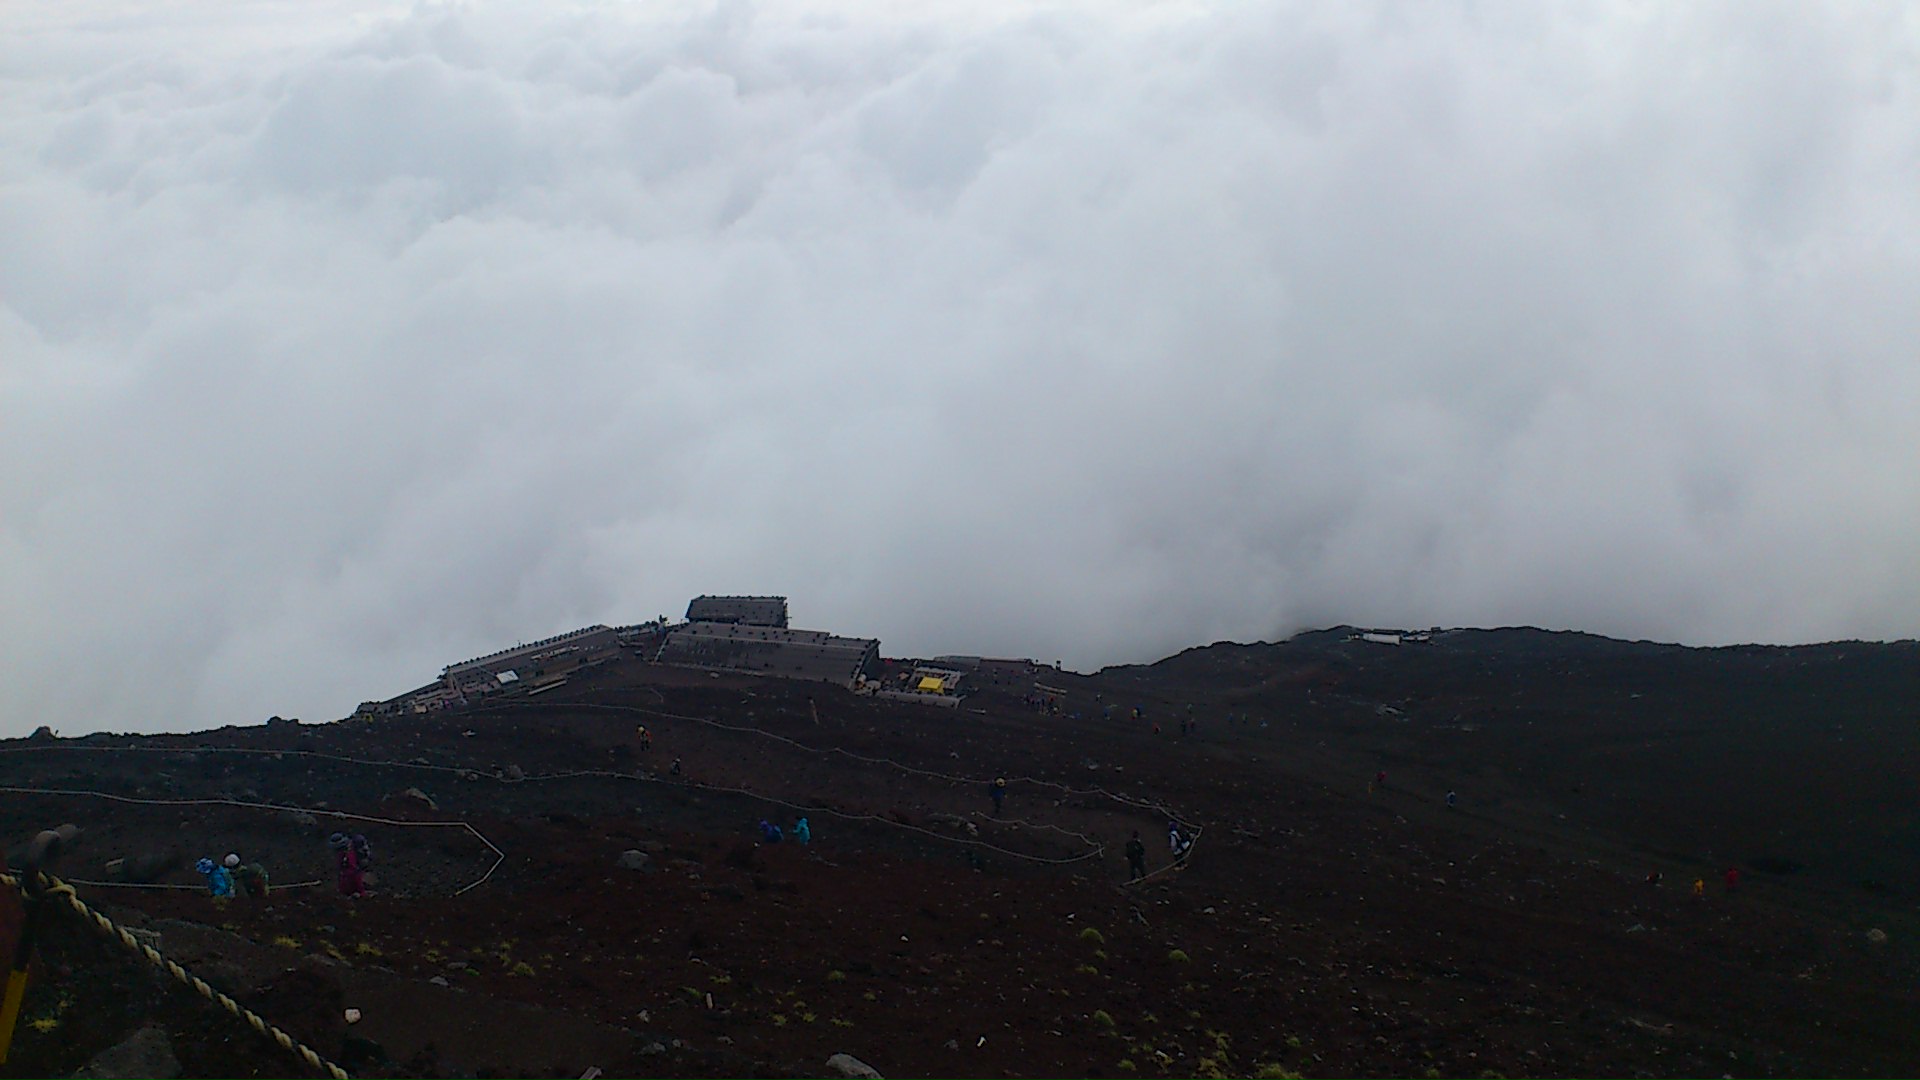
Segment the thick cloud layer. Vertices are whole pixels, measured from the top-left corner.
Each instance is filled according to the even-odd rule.
[[[1695,642],[1913,636],[1920,621],[1920,186],[1920,17],[1902,5],[1110,4],[872,12],[835,4],[362,6],[254,2],[148,7],[18,0],[0,20],[0,730],[185,729],[283,714],[325,719],[428,680],[447,662],[576,626],[674,613],[697,592],[785,592],[801,625],[880,636],[889,655],[987,651],[1096,665],[1319,624],[1536,624]]]

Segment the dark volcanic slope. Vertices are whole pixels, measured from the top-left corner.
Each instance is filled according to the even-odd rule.
[[[340,1010],[354,1006],[388,1061],[356,1061],[356,1071],[400,1075],[806,1075],[848,1050],[890,1075],[1882,1075],[1920,1072],[1912,803],[1891,763],[1913,761],[1915,653],[1910,645],[1697,651],[1529,631],[1492,631],[1393,649],[1318,633],[1278,645],[1220,645],[1093,676],[1009,668],[958,712],[872,701],[802,683],[703,676],[624,660],[585,673],[534,702],[378,724],[280,725],[157,738],[109,737],[0,745],[0,786],[91,790],[149,802],[14,792],[0,801],[9,838],[70,818],[89,827],[69,874],[93,877],[108,858],[170,848],[185,858],[236,848],[268,862],[280,882],[325,876],[329,810],[400,820],[468,820],[506,854],[496,873],[468,893],[494,856],[464,830],[362,823],[378,849],[379,896],[349,904],[322,887],[219,908],[195,892],[82,891],[331,1056],[354,1052]],[[6,1075],[65,1074],[155,1010],[192,1075],[283,1075],[293,1061],[65,922],[51,938]],[[1156,869],[1166,864],[1163,806],[1206,828],[1189,868],[1128,889],[1119,844],[1140,828]],[[753,844],[753,822],[807,807],[818,839],[810,848]],[[1058,718],[1021,703],[1037,682],[1068,691]],[[204,797],[305,807],[315,818],[236,805],[154,803]],[[1006,820],[992,819],[983,780],[1012,777]],[[626,849],[651,855],[644,872],[615,865]],[[1732,895],[1718,873],[1733,863],[1747,875]],[[633,738],[641,721],[656,735],[649,754]],[[1190,705],[1198,733],[1177,734]]]
[[[1506,819],[1604,831],[1638,848],[1679,859],[1799,874],[1820,885],[1888,892],[1909,901],[1920,897],[1920,804],[1910,763],[1920,760],[1920,644],[1912,642],[1696,649],[1529,629],[1447,632],[1430,643],[1395,647],[1348,640],[1343,632],[1312,633],[1278,645],[1220,645],[1189,651],[1147,669],[1115,670],[1109,675],[1179,688],[1223,705],[1285,712],[1300,731],[1439,791],[1456,787],[1474,810]]]

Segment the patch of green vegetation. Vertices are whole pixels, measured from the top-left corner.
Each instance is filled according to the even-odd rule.
[[[355,951],[358,955],[378,957],[385,955],[377,946],[367,942],[360,942],[355,946]]]
[[[1096,1010],[1090,1018],[1095,1025],[1105,1029],[1112,1030],[1116,1025],[1114,1018],[1106,1010]]]
[[[1228,1080],[1231,1076],[1231,1063],[1224,1055],[1216,1056],[1207,1055],[1199,1058],[1194,1075],[1202,1080]]]
[[[862,994],[863,999],[869,1002],[876,1002],[878,996],[875,991],[869,990]]]
[[[1116,1064],[1116,1070],[1130,1072],[1137,1071],[1137,1065],[1130,1059],[1122,1058]]]
[[[783,1027],[789,1022],[787,1016],[783,1014],[778,1013],[770,1015],[770,1019],[776,1027]]]
[[[1091,942],[1097,945],[1103,945],[1105,940],[1103,934],[1097,929],[1093,927],[1086,927],[1080,931],[1079,937],[1081,940]]]
[[[829,1020],[831,1024],[837,1027],[850,1028],[854,1026],[853,1022],[839,1018],[833,1018]]]
[[[1099,969],[1093,965],[1087,964],[1082,964],[1075,969],[1078,973],[1092,975],[1099,975]]]
[[[806,1023],[811,1024],[817,1020],[817,1014],[811,1011],[804,1011],[799,1014],[801,1020]]]
[[[1179,949],[1173,949],[1168,954],[1168,961],[1176,963],[1186,963],[1191,960],[1187,953]]]
[[[723,973],[716,973],[710,976],[710,981],[717,985],[730,985],[733,981],[730,975]]]
[[[837,969],[828,971],[825,979],[829,982],[843,982],[847,979],[844,972]]]
[[[289,949],[297,950],[301,947],[301,943],[296,939],[290,936],[281,935],[275,937],[272,943],[277,946]]]
[[[681,991],[697,1004],[705,1001],[705,992],[697,988],[690,986],[682,986]]]
[[[1291,1049],[1298,1050],[1302,1048],[1303,1044],[1303,1040],[1296,1034],[1289,1034],[1284,1040],[1286,1045]]]
[[[1276,1062],[1259,1063],[1252,1074],[1255,1080],[1302,1080],[1301,1074],[1295,1072]]]
[[[1102,949],[1096,949],[1092,955],[1097,959],[1104,960],[1108,959],[1108,955],[1106,951]]]
[[[514,963],[509,973],[514,976],[530,977],[535,974],[535,969],[529,964],[523,961]]]

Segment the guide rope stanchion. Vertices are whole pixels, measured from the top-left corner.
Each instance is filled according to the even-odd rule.
[[[45,880],[37,902],[46,903],[59,898],[85,920],[147,961],[298,1057],[313,1069],[337,1080],[351,1080],[348,1073],[287,1033],[207,983],[89,906],[79,898],[72,885],[41,871],[38,876]],[[30,892],[22,877],[0,874],[0,881]]]

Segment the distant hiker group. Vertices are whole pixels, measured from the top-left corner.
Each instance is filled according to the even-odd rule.
[[[759,827],[763,843],[774,844],[783,842],[789,835],[777,824],[763,818],[759,823]],[[808,818],[803,816],[796,819],[791,831],[791,839],[798,844],[807,845],[811,843],[811,831]]]
[[[195,863],[195,870],[205,878],[210,895],[216,899],[226,900],[238,893],[254,899],[265,898],[269,892],[268,873],[260,863],[243,863],[238,853],[230,853],[219,863],[204,856]]]

